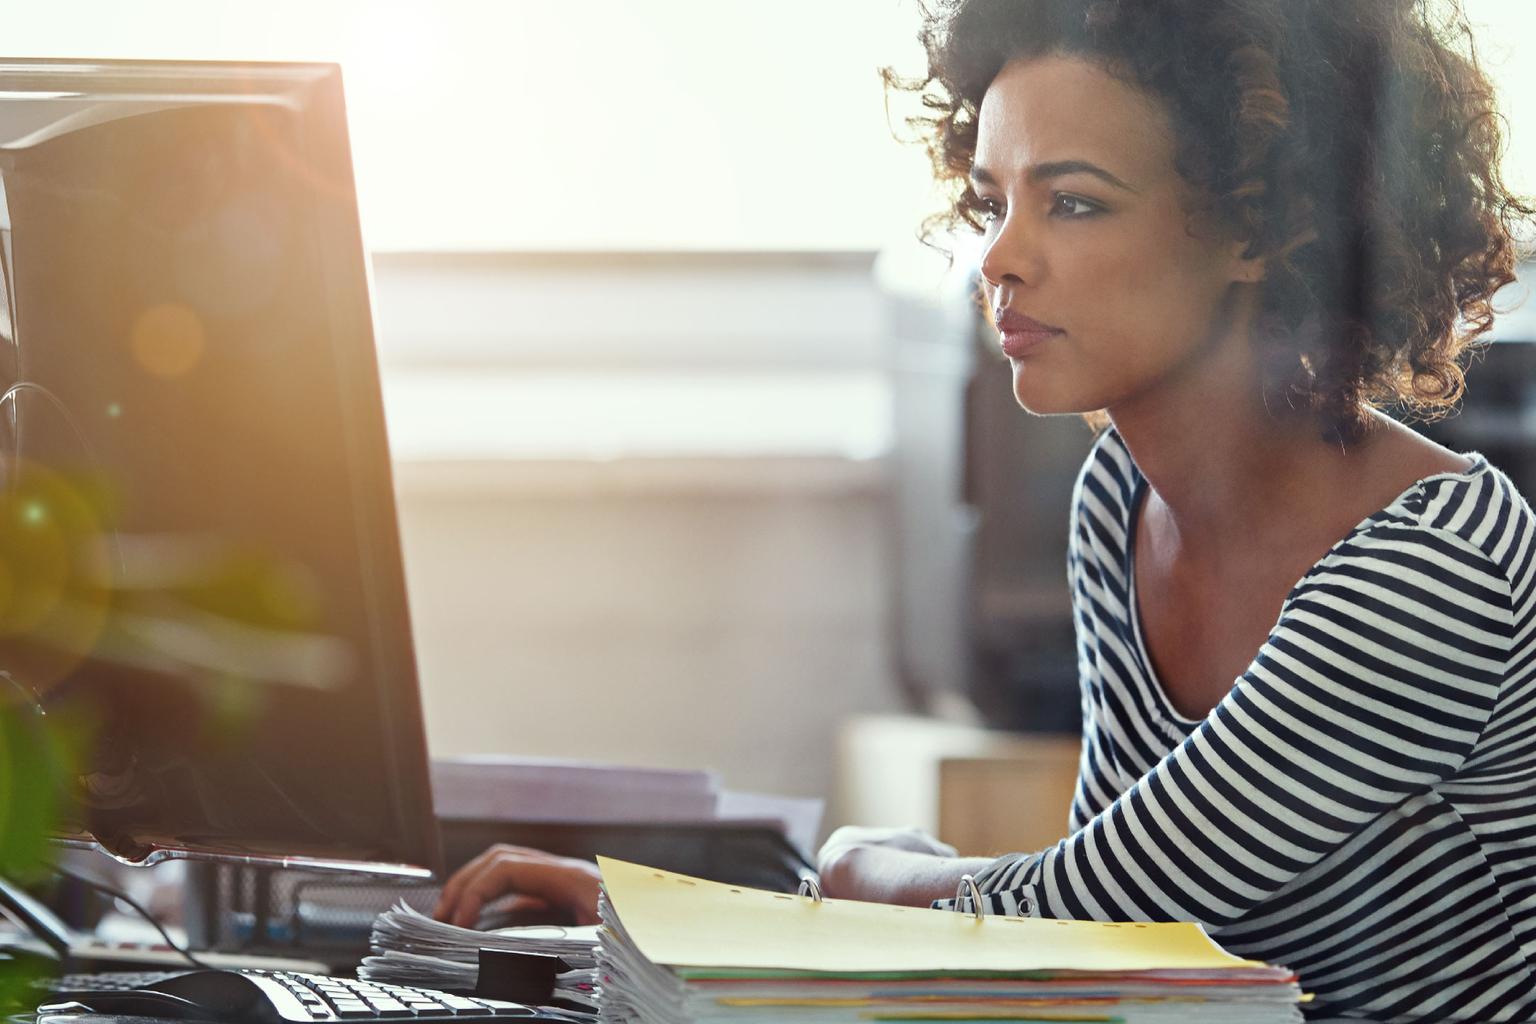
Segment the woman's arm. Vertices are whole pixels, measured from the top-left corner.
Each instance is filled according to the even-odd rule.
[[[976,876],[990,912],[1098,920],[1190,920],[1218,927],[1242,916],[1371,825],[1460,771],[1489,720],[1503,682],[1515,629],[1510,586],[1502,570],[1483,552],[1447,530],[1384,523],[1340,546],[1298,585],[1264,647],[1233,689],[1190,737],[1077,833],[1047,851],[999,858]]]
[[[878,845],[855,844],[842,847],[823,859],[819,867],[822,892],[830,897],[870,902],[927,907],[934,901],[954,897],[962,875],[975,875],[992,863],[991,858],[954,858]]]

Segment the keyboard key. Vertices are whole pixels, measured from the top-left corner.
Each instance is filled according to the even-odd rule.
[[[445,993],[442,1001],[458,1016],[474,1016],[491,1015],[494,1011],[475,1000]]]
[[[403,1003],[393,998],[383,997],[368,1000],[368,1005],[382,1017],[397,1017],[413,1015],[413,1011]]]

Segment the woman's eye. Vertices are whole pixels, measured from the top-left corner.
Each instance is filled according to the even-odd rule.
[[[989,224],[1000,218],[1003,214],[1001,203],[994,199],[982,197],[976,201],[982,222]]]
[[[1065,193],[1057,193],[1053,198],[1051,211],[1053,215],[1065,217],[1082,217],[1101,212],[1102,208],[1096,204],[1077,196]]]

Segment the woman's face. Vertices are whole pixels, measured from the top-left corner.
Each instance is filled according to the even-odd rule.
[[[1164,391],[1169,383],[1200,372],[1222,346],[1247,343],[1229,331],[1237,283],[1257,281],[1263,268],[1241,257],[1242,244],[1187,213],[1195,194],[1175,169],[1175,142],[1169,115],[1160,102],[1083,59],[1057,55],[1008,64],[990,86],[980,107],[972,183],[988,212],[981,269],[1004,349],[1012,364],[1016,399],[1027,409],[1039,414],[1113,410]]]

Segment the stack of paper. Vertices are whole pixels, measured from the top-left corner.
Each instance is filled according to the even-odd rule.
[[[630,767],[571,760],[480,755],[433,759],[431,769],[434,808],[441,818],[465,820],[613,825],[728,821],[773,825],[803,852],[815,848],[823,810],[823,800],[723,790],[715,773],[711,771]]]
[[[723,885],[599,857],[603,878],[602,921],[597,964],[600,1019],[617,1024],[761,1021],[945,1020],[1119,1022],[1126,1024],[1273,1024],[1301,1021],[1301,995],[1291,971],[1230,956],[1193,924],[1116,924],[1017,918],[976,918],[949,912],[793,896]]]
[[[641,822],[646,823],[707,821],[715,818],[719,793],[718,779],[712,772],[628,767],[555,759],[519,758],[487,755],[432,760],[431,777],[435,810],[440,817],[499,821],[601,823]]]
[[[572,969],[557,978],[556,995],[578,1004],[591,1003],[595,979],[594,963],[597,927],[531,926],[484,931],[464,928],[439,922],[400,902],[392,910],[378,915],[370,941],[374,954],[363,959],[357,975],[364,980],[464,992],[476,991],[479,981],[479,951],[483,948],[560,956]]]

